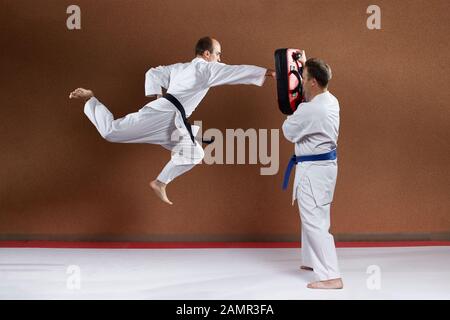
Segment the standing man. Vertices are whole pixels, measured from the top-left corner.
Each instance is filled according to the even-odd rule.
[[[285,120],[282,128],[285,138],[295,144],[295,154],[291,159],[290,164],[286,173],[283,187],[286,189],[291,167],[296,163],[296,169],[293,193],[293,203],[297,199],[300,211],[302,235],[302,264],[301,269],[315,272],[318,277],[319,281],[308,284],[307,288],[318,289],[343,289],[343,284],[339,270],[333,235],[329,234],[330,222],[330,209],[333,198],[338,169],[336,152],[339,127],[339,102],[328,90],[328,83],[332,76],[331,69],[324,61],[317,59],[306,60],[305,52],[302,50],[303,78],[303,86],[305,101],[299,105],[297,110]]]
[[[204,37],[197,42],[195,50],[196,57],[190,62],[152,68],[147,71],[145,81],[145,94],[149,97],[156,97],[157,99],[149,103],[137,112],[129,114],[123,118],[115,119],[107,107],[94,97],[94,93],[90,90],[79,88],[70,93],[69,98],[85,99],[84,113],[95,126],[102,137],[111,142],[130,143],[143,143],[158,144],[173,152],[171,158],[156,179],[150,182],[151,187],[159,198],[168,204],[172,204],[166,193],[166,186],[177,177],[191,169],[203,159],[204,153],[202,146],[193,138],[199,130],[199,126],[191,126],[187,119],[197,107],[208,91],[210,87],[222,85],[247,84],[262,86],[266,76],[275,77],[275,72],[269,69],[250,65],[228,65],[221,63],[221,46],[218,41],[209,37]],[[162,95],[162,88],[167,90],[166,94]]]

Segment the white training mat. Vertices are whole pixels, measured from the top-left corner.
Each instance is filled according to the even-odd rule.
[[[450,299],[450,247],[439,247],[361,248],[338,248],[337,252],[344,283],[344,290],[314,290],[306,288],[307,283],[315,280],[313,272],[299,271],[301,249],[69,249],[0,248],[0,299],[131,299],[174,300],[259,299],[281,300],[322,299]]]

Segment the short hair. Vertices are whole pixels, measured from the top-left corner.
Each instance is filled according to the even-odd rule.
[[[197,55],[201,55],[206,51],[210,51],[208,52],[213,53],[213,41],[211,37],[207,36],[205,37],[203,37],[200,39],[198,41],[195,48],[195,54]]]
[[[332,76],[332,72],[330,66],[323,61],[323,60],[315,58],[311,58],[306,61],[305,65],[307,69],[309,76],[315,79],[322,88],[326,88],[328,86],[328,82],[331,80]]]

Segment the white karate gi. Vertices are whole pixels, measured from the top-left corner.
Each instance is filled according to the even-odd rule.
[[[302,162],[296,165],[292,203],[297,199],[301,216],[302,254],[302,264],[313,268],[320,281],[340,278],[336,251],[333,236],[329,233],[330,223],[330,208],[333,197],[337,175],[337,160],[326,160],[324,161]],[[336,149],[337,145],[339,126],[339,101],[329,92],[327,91],[316,96],[309,102],[300,104],[297,110],[285,120],[282,129],[286,138],[295,144],[295,152],[296,156],[322,154]]]
[[[136,112],[115,120],[111,113],[97,98],[93,97],[86,102],[84,109],[85,114],[95,126],[103,138],[111,142],[132,143],[143,143],[158,144],[172,151],[171,159],[163,169],[157,179],[162,182],[167,184],[180,175],[192,168],[202,160],[204,155],[202,146],[196,141],[194,145],[184,124],[180,113],[173,104],[163,97],[149,103]],[[208,62],[198,57],[187,63],[179,63],[167,66],[160,66],[147,71],[145,77],[145,93],[147,97],[162,93],[162,88],[177,98],[183,106],[186,112],[186,117],[189,117],[199,104],[211,87],[222,85],[247,84],[262,86],[265,80],[266,69],[257,66],[245,65],[228,65],[217,62]],[[192,126],[194,137],[199,130],[199,126]]]

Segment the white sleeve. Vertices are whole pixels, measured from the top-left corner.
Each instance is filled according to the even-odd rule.
[[[150,68],[145,75],[145,95],[150,96],[158,94],[162,94],[162,88],[168,89],[169,84],[170,80],[170,76],[171,70],[175,65],[171,65],[167,66],[159,66],[154,68]]]
[[[222,85],[247,84],[262,86],[265,80],[265,76],[267,69],[261,67],[250,65],[229,65],[217,62],[211,62],[207,64],[208,70],[208,86],[210,87]]]
[[[320,131],[317,127],[317,115],[311,107],[306,104],[300,104],[297,109],[292,115],[288,116],[284,122],[282,127],[283,133],[286,139],[293,143],[297,143],[303,138],[308,135],[316,133]]]

